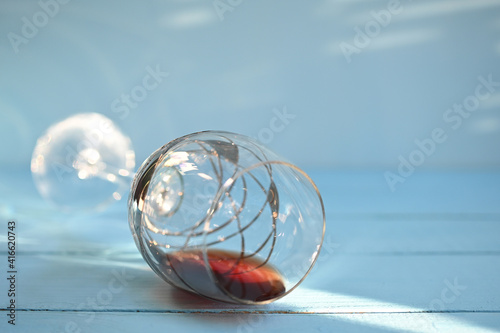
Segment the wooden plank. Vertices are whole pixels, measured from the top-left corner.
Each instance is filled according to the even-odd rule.
[[[310,172],[322,189],[327,215],[327,240],[337,245],[339,251],[356,252],[397,252],[498,251],[500,246],[498,240],[500,220],[500,173],[485,174],[469,173],[448,174],[434,173],[414,175],[418,182],[408,180],[401,189],[391,194],[378,172]],[[35,190],[27,174],[15,173],[3,185],[4,199],[0,204],[0,218],[7,220],[11,218],[18,220],[19,242],[19,252],[53,252],[96,251],[100,254],[107,251],[136,252],[128,226],[126,200],[122,201],[99,214],[60,214],[41,200]],[[0,236],[5,232],[0,229]]]
[[[327,313],[345,312],[445,310],[470,311],[476,310],[499,311],[500,277],[497,270],[500,265],[500,255],[417,255],[405,256],[383,255],[352,255],[334,254],[324,258],[300,287],[284,298],[267,306],[235,306],[205,300],[178,290],[165,283],[146,267],[142,260],[114,261],[92,256],[27,255],[18,257],[18,269],[19,307],[25,309],[58,309],[62,310],[95,309],[122,310],[126,309],[149,310],[203,309],[208,310],[246,309],[270,311],[322,312]],[[6,288],[3,281],[0,290]]]
[[[482,254],[500,252],[500,220],[467,219],[463,220],[425,219],[406,217],[400,217],[380,219],[376,218],[336,216],[328,219],[323,252],[360,253],[392,253],[399,254],[404,253],[431,254],[464,253],[468,252]],[[91,253],[103,257],[119,253],[138,253],[126,220],[108,217],[78,217],[71,220],[53,221],[44,223],[34,220],[18,220],[17,227],[20,253],[52,253],[56,252],[69,254],[79,252]]]
[[[334,171],[306,170],[318,186],[324,199],[327,214],[371,215],[384,214],[391,214],[427,216],[435,214],[490,216],[500,216],[500,172],[430,172],[418,171],[409,177],[392,192],[385,181],[384,174],[385,170],[373,171]],[[41,200],[31,180],[31,175],[24,170],[0,174],[0,212],[3,216],[52,221],[57,210]],[[121,206],[115,205],[105,212],[105,216],[123,218],[124,199]],[[62,215],[60,219],[69,218],[72,215]]]
[[[385,253],[392,253],[397,255],[414,253],[419,254],[459,254],[463,253],[474,254],[500,254],[500,220],[446,220],[398,218],[381,220],[375,219],[348,219],[330,220],[325,245],[326,252],[333,247],[335,251],[342,253],[354,253],[375,255]]]
[[[453,216],[464,215],[488,216],[493,215],[497,217],[500,212],[500,172],[496,171],[485,172],[456,172],[444,171],[440,172],[418,171],[407,178],[405,182],[398,185],[393,193],[386,182],[384,177],[385,169],[377,171],[325,171],[311,170],[309,173],[317,185],[323,197],[328,214],[358,214],[371,216],[380,214],[384,215],[395,214],[404,216],[413,215],[421,216],[444,215],[448,214]]]
[[[480,174],[417,173],[393,193],[388,190],[381,172],[310,172],[323,193],[328,219],[325,247],[320,256],[318,264],[300,287],[285,298],[266,306],[236,306],[209,301],[172,288],[150,271],[135,248],[128,228],[125,201],[98,215],[64,215],[49,209],[37,196],[27,179],[11,178],[21,183],[0,205],[0,217],[5,220],[15,216],[18,222],[18,311],[19,326],[14,330],[0,321],[0,331],[65,331],[67,322],[75,321],[82,332],[155,330],[164,326],[169,329],[202,330],[208,325],[216,331],[260,331],[279,330],[329,331],[333,330],[362,332],[367,331],[406,330],[414,332],[443,331],[490,331],[500,328],[500,276],[499,272],[500,262],[500,177],[498,173]],[[6,290],[6,281],[0,279],[0,290]],[[6,262],[6,253],[1,250],[0,261]],[[93,312],[96,316],[90,324],[86,321]],[[256,327],[248,323],[262,323]],[[0,300],[4,304],[5,295]]]
[[[222,313],[191,313],[187,314],[159,313],[113,313],[99,312],[95,313],[83,312],[19,312],[15,327],[9,327],[4,320],[0,322],[0,331],[5,332],[47,332],[56,333],[71,332],[78,333],[91,332],[95,333],[122,332],[204,332],[208,331],[222,333],[283,332],[353,332],[357,333],[372,332],[402,331],[409,332],[448,332],[452,333],[471,332],[484,333],[499,332],[500,322],[500,315],[496,313],[434,313],[430,314],[422,313],[399,313],[312,315],[282,314],[275,314],[271,315],[239,313],[226,314]]]
[[[360,175],[361,181],[352,175],[343,177],[336,173],[318,173],[318,179],[325,188],[324,192],[327,215],[327,241],[330,247],[335,246],[337,251],[374,253],[381,252],[473,252],[500,251],[500,214],[495,213],[500,204],[494,206],[491,202],[500,200],[500,185],[494,189],[490,188],[497,185],[495,177],[486,187],[481,175],[465,177],[469,181],[470,191],[467,197],[462,197],[463,202],[457,203],[458,213],[450,212],[446,206],[451,196],[456,196],[452,187],[448,188],[448,195],[444,195],[443,212],[434,211],[427,205],[427,201],[433,201],[424,190],[414,192],[412,198],[404,197],[405,202],[410,201],[420,212],[399,213],[395,210],[390,211],[388,194],[372,184],[377,174]],[[128,252],[135,253],[136,249],[128,226],[126,201],[122,201],[101,214],[59,214],[45,205],[23,179],[21,189],[26,189],[24,201],[14,194],[5,201],[10,203],[0,210],[0,217],[5,221],[14,216],[18,222],[19,251],[24,252],[48,253],[55,252],[96,251],[100,256],[107,252]],[[433,173],[426,182],[437,181]],[[353,202],[357,202],[360,206],[358,210],[354,209]],[[23,211],[15,207],[23,202]],[[461,180],[456,178],[449,178],[449,182]],[[473,197],[475,201],[470,203],[468,197]],[[340,184],[338,188],[331,189],[335,184]],[[341,191],[347,192],[345,196],[340,196]],[[484,193],[478,185],[484,185]],[[484,208],[485,213],[477,213]],[[0,235],[4,234],[4,230],[0,230]],[[481,205],[486,203],[487,209]],[[396,207],[401,205],[398,200]],[[349,184],[354,185],[351,190]]]

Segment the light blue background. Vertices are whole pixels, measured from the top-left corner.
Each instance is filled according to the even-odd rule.
[[[444,111],[474,93],[480,75],[500,81],[500,1],[474,0],[400,1],[401,13],[392,15],[390,23],[371,39],[371,43],[347,61],[339,46],[342,42],[354,45],[355,27],[362,29],[373,19],[371,11],[387,10],[389,1],[232,1],[234,5],[220,17],[212,1],[72,1],[59,7],[58,12],[16,53],[9,39],[9,33],[22,34],[23,16],[33,23],[33,16],[42,10],[37,1],[1,1],[0,6],[0,140],[1,144],[0,165],[4,168],[27,168],[36,139],[50,124],[79,112],[99,112],[113,119],[133,141],[139,163],[158,147],[178,136],[205,129],[221,129],[258,137],[263,128],[269,128],[276,109],[284,109],[295,116],[283,130],[275,133],[268,145],[301,167],[342,168],[377,168],[381,170],[397,170],[399,155],[406,157],[416,148],[414,140],[428,138],[435,127],[443,128],[448,137],[425,162],[420,169],[498,169],[500,165],[500,88],[454,131],[443,119]],[[123,119],[111,107],[111,102],[141,83],[149,67],[169,72],[169,76]]]
[[[99,0],[71,0],[16,52],[8,38],[11,33],[22,35],[23,17],[30,21],[42,11],[38,1],[0,0],[0,220],[17,220],[20,270],[20,300],[25,310],[45,310],[19,312],[19,325],[42,331],[65,328],[72,317],[83,330],[106,330],[117,321],[127,331],[148,325],[187,332],[190,327],[229,330],[239,324],[233,314],[218,316],[236,307],[204,302],[163,288],[164,284],[149,272],[137,270],[136,279],[97,314],[95,322],[86,324],[77,309],[107,289],[112,270],[144,264],[138,257],[127,223],[126,199],[97,216],[58,213],[37,195],[29,175],[30,157],[38,136],[53,123],[80,112],[99,112],[114,120],[134,142],[138,164],[165,142],[191,132],[208,129],[228,130],[257,137],[276,120],[274,110],[285,110],[295,116],[267,145],[308,171],[321,190],[327,216],[325,241],[318,265],[297,291],[263,311],[274,311],[276,315],[266,315],[256,332],[282,324],[320,330],[336,326],[356,332],[415,327],[451,328],[449,320],[464,329],[498,328],[498,275],[500,187],[500,88],[455,130],[442,119],[446,110],[475,93],[479,75],[500,82],[500,0],[400,0],[402,11],[348,62],[339,45],[354,44],[355,30],[374,23],[371,11],[387,10],[389,1],[361,0],[314,1],[310,0],[244,0],[219,18],[213,0]],[[427,139],[436,128],[442,128],[447,137],[407,181],[392,192],[384,178],[385,170],[397,172],[400,156],[406,158],[416,151],[415,140]],[[158,66],[170,75],[123,119],[111,107],[112,101],[139,86],[150,68]],[[452,313],[435,313],[432,303],[446,292],[446,281],[457,280],[469,288],[444,310]],[[276,312],[321,312],[323,316],[298,315],[299,320]],[[190,315],[181,312],[210,312],[208,316]],[[360,317],[347,323],[341,318]],[[240,0],[219,0],[238,4]]]

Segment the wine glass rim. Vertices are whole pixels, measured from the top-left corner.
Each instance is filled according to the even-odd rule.
[[[309,274],[314,266],[319,256],[324,240],[326,225],[326,219],[324,205],[319,189],[309,175],[304,171],[295,165],[285,161],[275,160],[271,160],[269,161],[263,161],[252,165],[237,172],[234,177],[228,179],[218,191],[207,214],[205,225],[209,225],[212,217],[215,212],[224,193],[233,185],[234,181],[243,175],[257,168],[268,165],[282,165],[293,169],[298,172],[307,180],[314,190],[318,198],[321,207],[322,221],[321,241],[314,257],[308,269],[300,280],[294,284],[294,286],[287,290],[282,294],[269,300],[259,301],[246,300],[233,295],[220,284],[213,271],[210,267],[208,255],[206,246],[202,248],[202,253],[206,268],[211,279],[222,292],[237,303],[251,305],[259,305],[268,304],[277,300],[287,295],[300,285]]]

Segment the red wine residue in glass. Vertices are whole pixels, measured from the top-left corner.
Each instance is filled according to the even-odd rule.
[[[283,279],[278,271],[270,265],[259,259],[252,257],[241,257],[240,253],[232,252],[223,250],[209,249],[207,252],[207,256],[210,267],[219,285],[232,295],[239,299],[257,302],[273,299],[285,293],[286,289]],[[206,273],[205,264],[202,251],[198,250],[191,251],[179,251],[167,255],[168,266],[174,270],[184,281],[189,280],[190,287],[196,290],[204,287],[203,284],[211,284],[213,283]],[[183,278],[189,276],[189,279]]]

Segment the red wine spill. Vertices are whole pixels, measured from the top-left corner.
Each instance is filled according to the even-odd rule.
[[[257,258],[241,258],[239,253],[222,250],[208,249],[207,256],[211,268],[219,284],[228,292],[239,299],[259,302],[273,299],[283,294],[286,290],[283,279],[277,270],[270,265]],[[189,276],[190,286],[195,289],[201,290],[205,289],[203,284],[211,284],[213,283],[204,272],[205,266],[202,251],[179,251],[168,255],[169,266],[177,272],[182,278]]]

